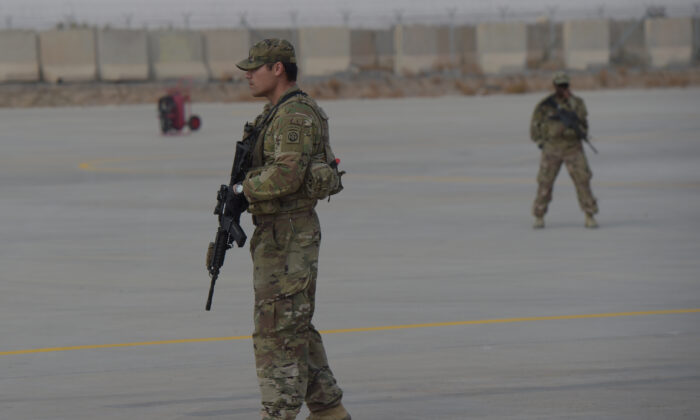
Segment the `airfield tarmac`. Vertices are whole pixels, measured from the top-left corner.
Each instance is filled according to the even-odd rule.
[[[332,144],[347,174],[343,193],[317,205],[323,229],[315,325],[323,331],[331,366],[345,392],[344,402],[355,420],[446,419],[692,419],[700,412],[700,92],[694,89],[580,92],[588,105],[597,156],[586,149],[594,175],[592,185],[601,209],[598,230],[585,230],[571,180],[562,168],[544,230],[533,231],[531,211],[539,153],[528,137],[530,112],[543,94],[321,102],[330,118]],[[261,103],[195,104],[193,110],[204,119],[201,132],[176,136],[159,135],[155,106],[0,109],[0,420],[186,419],[258,419],[259,398],[250,335],[252,328],[251,262],[247,248],[230,250],[216,289],[211,313],[204,310],[209,283],[203,256],[217,226],[212,210],[219,185],[227,182],[236,138],[262,107]],[[253,234],[248,215],[243,228]]]

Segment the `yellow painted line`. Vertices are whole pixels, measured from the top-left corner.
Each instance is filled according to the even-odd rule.
[[[187,155],[156,155],[152,156],[132,156],[112,158],[96,159],[83,162],[78,165],[78,168],[85,171],[98,172],[130,172],[128,168],[109,168],[99,167],[105,164],[114,163],[148,162],[167,160],[172,160],[190,157],[192,157]]]
[[[479,320],[434,323],[371,327],[330,330],[322,331],[325,334],[376,331],[422,328],[469,325],[478,325],[537,321],[581,319],[602,318],[623,317],[647,315],[677,314],[690,313],[700,313],[700,308],[694,309],[665,310],[653,311],[646,311],[596,314],[570,315],[529,317]]]
[[[448,322],[400,325],[327,330],[321,331],[322,334],[329,334],[363,332],[384,331],[408,329],[453,326],[495,324],[538,321],[582,319],[624,317],[650,315],[700,313],[700,307],[691,309],[685,309],[629,312],[593,314],[529,317],[494,319]],[[139,342],[110,344],[61,347],[8,351],[0,352],[0,355],[15,355],[91,349],[116,348],[159,345],[166,344],[194,343],[251,339],[252,335],[243,336],[221,337],[186,339]]]

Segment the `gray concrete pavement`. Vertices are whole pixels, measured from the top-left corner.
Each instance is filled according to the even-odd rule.
[[[649,311],[700,309],[700,89],[584,92],[598,155],[588,154],[594,174],[593,189],[601,207],[599,230],[586,230],[567,172],[560,173],[545,230],[533,231],[530,210],[539,155],[527,135],[531,110],[541,95],[326,102],[334,148],[348,173],[345,192],[318,206],[324,234],[321,254],[316,326],[322,330],[356,328],[360,331],[325,334],[326,348],[354,419],[691,419],[700,411],[700,313],[657,314]],[[194,110],[204,118],[201,133],[163,137],[158,134],[155,106],[0,110],[0,420],[74,419],[257,419],[258,396],[251,342],[247,339],[166,343],[170,340],[247,336],[252,330],[251,263],[247,248],[230,251],[216,290],[212,312],[204,312],[208,280],[203,256],[217,226],[212,210],[218,185],[228,179],[234,140],[262,104],[194,104]],[[521,318],[641,312],[635,315],[525,321]],[[151,345],[65,350],[71,346],[155,342]],[[509,318],[511,322],[440,326],[449,322]],[[436,324],[395,330],[368,330],[364,327]],[[36,354],[24,350],[56,348]],[[247,217],[243,228],[253,232]]]

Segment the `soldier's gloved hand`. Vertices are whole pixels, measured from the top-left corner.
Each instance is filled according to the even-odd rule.
[[[207,269],[210,267],[213,261],[214,253],[214,243],[210,242],[207,249],[206,258],[206,265]]]

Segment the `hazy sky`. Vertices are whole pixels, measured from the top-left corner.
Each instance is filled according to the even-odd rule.
[[[293,22],[300,26],[337,25],[343,23],[344,16],[352,27],[372,27],[389,26],[400,15],[406,22],[447,23],[451,11],[456,23],[469,23],[503,18],[533,20],[552,12],[555,18],[591,18],[600,16],[623,18],[641,17],[648,5],[664,5],[669,16],[686,16],[695,13],[700,0],[466,0],[251,0],[246,1],[234,0],[0,0],[0,26],[42,29],[55,26],[58,22],[71,20],[100,25],[140,27],[183,26],[187,23],[191,27],[228,27],[241,26],[243,20],[251,26],[291,26]]]

